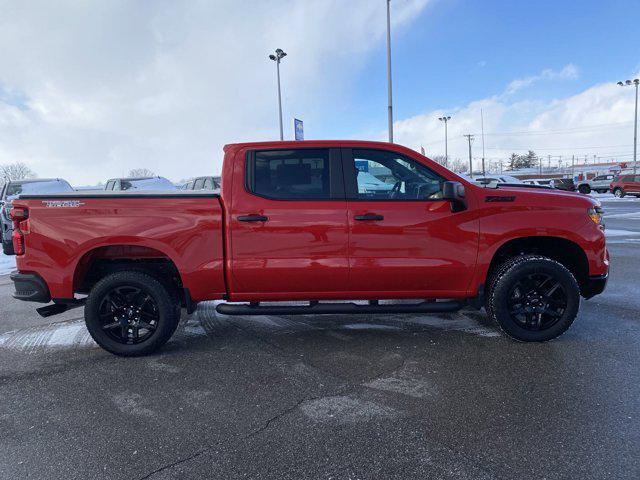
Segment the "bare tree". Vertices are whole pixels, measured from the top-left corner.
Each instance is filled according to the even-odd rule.
[[[136,168],[129,171],[129,177],[151,177],[156,176],[154,172],[146,168]]]
[[[457,158],[452,161],[450,161],[450,168],[453,172],[460,173],[464,173],[468,171],[468,165],[466,161]]]
[[[2,181],[9,181],[27,179],[32,178],[36,178],[37,174],[30,169],[27,165],[22,162],[15,162],[10,164],[0,165],[0,176],[2,176]]]
[[[429,158],[432,158],[430,159],[437,163],[444,166],[446,163],[446,157],[443,155],[437,155]]]

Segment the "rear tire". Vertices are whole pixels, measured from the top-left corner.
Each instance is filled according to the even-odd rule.
[[[589,194],[591,191],[591,189],[589,185],[583,184],[578,187],[578,191],[583,194]]]
[[[145,273],[134,271],[121,271],[110,274],[98,282],[91,290],[85,306],[85,321],[92,338],[103,348],[111,353],[121,356],[138,356],[152,353],[164,345],[174,333],[180,320],[180,306],[172,292],[158,280]]]
[[[550,340],[561,335],[570,327],[577,315],[580,302],[580,291],[578,283],[572,273],[560,263],[547,257],[535,255],[524,255],[508,260],[498,268],[490,280],[486,303],[486,309],[488,314],[509,337],[526,342],[541,342]]]
[[[3,252],[6,255],[14,255],[15,253],[14,249],[13,244],[12,242],[8,242],[3,240],[2,244]]]

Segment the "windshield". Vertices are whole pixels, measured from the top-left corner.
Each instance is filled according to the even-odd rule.
[[[40,194],[57,193],[73,191],[73,189],[69,183],[64,180],[52,180],[50,181],[35,181],[13,182],[7,186],[6,196],[7,200],[12,200],[17,196],[21,194]]]

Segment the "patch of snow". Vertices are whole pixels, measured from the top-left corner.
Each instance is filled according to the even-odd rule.
[[[10,273],[16,269],[16,265],[15,256],[10,256],[3,254],[5,253],[0,252],[0,275],[5,275]]]
[[[621,230],[619,229],[606,229],[605,232],[606,237],[610,237],[631,236],[636,236],[640,235],[640,231]]]

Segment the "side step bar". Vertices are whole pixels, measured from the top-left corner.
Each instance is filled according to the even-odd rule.
[[[466,303],[458,301],[424,302],[413,304],[378,304],[373,301],[366,305],[351,303],[320,303],[312,302],[308,305],[270,305],[250,304],[237,304],[221,303],[216,306],[216,311],[221,314],[230,315],[295,315],[318,314],[354,314],[358,313],[371,314],[410,313],[437,313],[454,312],[463,307]]]
[[[86,299],[76,300],[71,299],[64,301],[47,305],[36,309],[37,313],[41,316],[45,318],[63,313],[71,309],[77,308],[83,306],[85,303]]]

